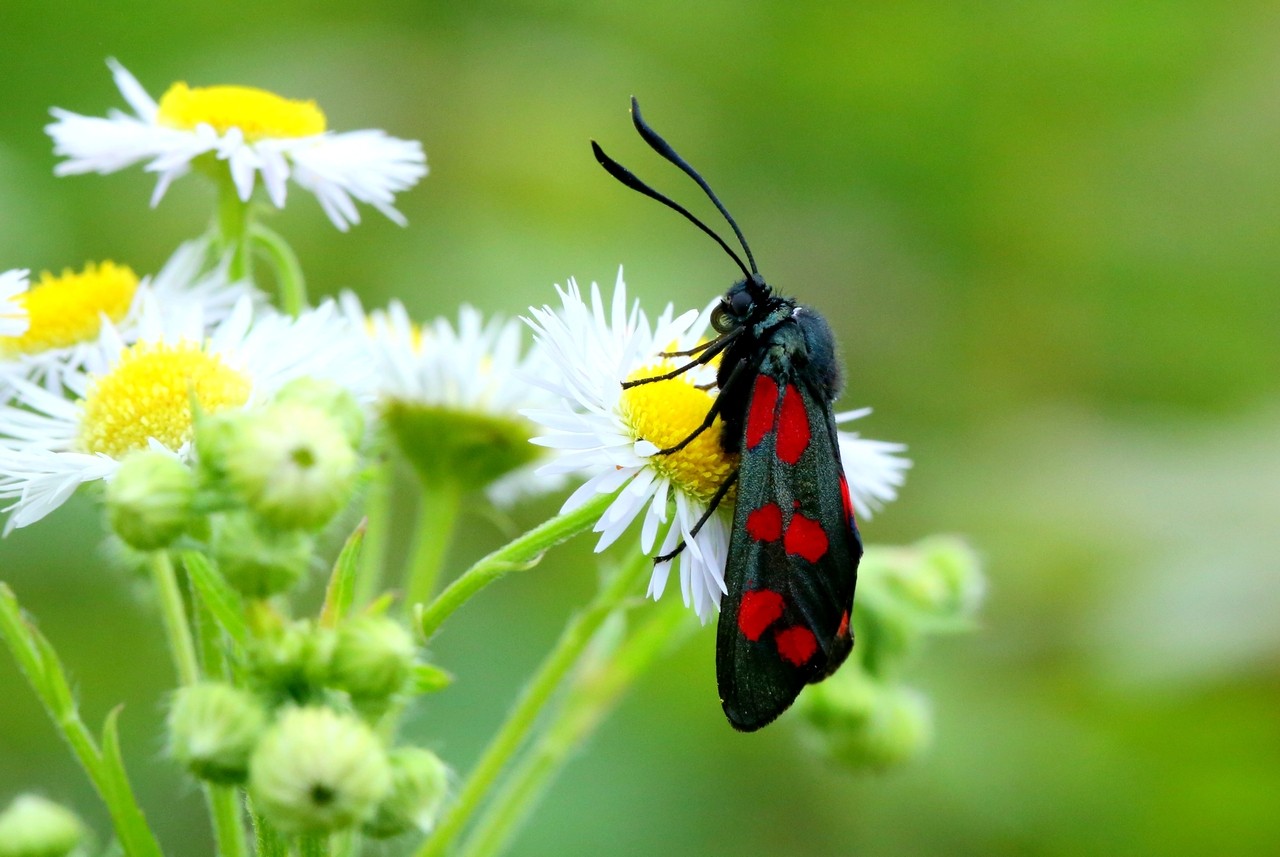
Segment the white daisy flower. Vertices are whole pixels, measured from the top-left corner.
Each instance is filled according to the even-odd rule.
[[[401,303],[393,300],[386,310],[365,311],[355,295],[347,291],[340,298],[344,314],[363,336],[378,408],[406,455],[425,473],[450,476],[469,486],[485,485],[491,501],[506,506],[523,496],[553,490],[563,484],[562,478],[536,474],[539,450],[528,443],[535,427],[519,414],[524,408],[549,406],[551,396],[525,379],[543,373],[541,352],[522,349],[519,320],[490,319],[487,323],[477,309],[463,304],[456,325],[441,317],[424,326],[414,323]]]
[[[207,323],[214,324],[227,316],[238,299],[253,292],[246,282],[229,282],[225,260],[210,265],[211,243],[207,238],[183,243],[155,277],[140,278],[130,267],[109,261],[88,264],[79,272],[68,269],[57,275],[44,271],[30,289],[17,298],[28,323],[25,329],[10,334],[0,327],[0,402],[12,394],[12,379],[31,380],[57,393],[65,374],[82,368],[89,355],[99,348],[98,340],[104,321],[114,325],[126,343],[136,337],[142,305],[149,300],[166,313],[184,316],[197,307]]]
[[[905,472],[913,463],[899,454],[907,449],[905,444],[865,439],[857,433],[838,430],[837,434],[842,462],[852,503],[858,517],[870,519],[875,511],[897,498],[897,489],[905,483]],[[837,425],[859,419],[872,413],[870,407],[834,414]]]
[[[198,304],[183,316],[162,311],[155,299],[145,301],[135,342],[127,343],[113,324],[107,324],[83,368],[67,373],[63,379],[70,399],[25,380],[15,380],[16,400],[0,408],[0,501],[12,501],[4,510],[12,512],[4,532],[38,521],[62,504],[80,484],[113,477],[123,457],[140,449],[161,450],[186,459],[191,453],[193,397],[206,414],[246,407],[267,399],[286,382],[302,375],[332,380],[360,394],[363,372],[349,327],[330,302],[295,319],[273,314],[256,315],[252,300],[246,295],[223,321],[209,330]]]
[[[0,337],[17,337],[25,333],[29,325],[28,315],[23,300],[19,297],[27,291],[29,270],[23,269],[14,269],[0,273]]]
[[[666,555],[684,542],[685,548],[673,559],[656,564],[648,592],[655,600],[664,592],[673,563],[677,563],[683,599],[704,622],[710,617],[725,590],[723,574],[728,542],[728,519],[714,513],[696,534],[692,531],[732,468],[719,446],[719,421],[677,454],[654,456],[658,449],[675,445],[700,424],[712,402],[712,395],[696,386],[715,379],[711,369],[689,371],[671,380],[623,389],[622,382],[669,371],[671,365],[658,355],[663,351],[686,348],[696,343],[701,327],[697,310],[675,317],[669,305],[652,325],[637,303],[628,306],[621,270],[609,306],[593,282],[588,304],[573,281],[560,293],[562,308],[531,309],[528,322],[554,366],[555,374],[533,380],[557,395],[560,408],[525,412],[549,432],[533,441],[560,451],[560,456],[545,468],[551,472],[588,474],[587,481],[565,501],[563,512],[576,508],[595,495],[623,489],[597,523],[597,552],[609,546],[641,516],[641,545],[646,554]],[[660,546],[656,544],[658,533],[669,520],[673,506],[675,515]]]
[[[525,412],[549,432],[534,441],[561,450],[561,458],[546,467],[555,471],[588,474],[589,478],[565,503],[564,512],[579,506],[596,494],[623,490],[594,527],[601,536],[596,550],[603,550],[641,516],[641,545],[646,554],[666,556],[685,544],[673,560],[656,563],[648,592],[656,600],[665,589],[673,561],[678,562],[682,596],[705,623],[725,592],[723,573],[728,551],[731,497],[694,532],[722,485],[738,465],[721,450],[719,420],[677,453],[657,457],[655,451],[675,446],[701,425],[714,400],[715,366],[696,367],[666,381],[624,388],[622,382],[661,374],[679,366],[659,353],[686,350],[703,340],[715,302],[701,313],[691,311],[675,319],[669,306],[652,327],[636,303],[628,307],[620,271],[611,306],[607,310],[595,283],[588,305],[573,282],[560,292],[563,309],[532,309],[530,323],[558,373],[539,381],[561,399],[560,409]],[[894,499],[910,462],[896,455],[904,446],[859,438],[858,434],[841,431],[837,434],[855,512],[866,518],[883,503]],[[657,533],[667,521],[672,506],[676,515],[661,546],[654,550]],[[869,409],[836,415],[837,424],[867,415]]]
[[[333,223],[343,232],[361,219],[353,201],[368,203],[400,226],[406,221],[392,205],[395,194],[411,187],[428,172],[420,142],[393,138],[378,130],[329,133],[324,114],[313,101],[290,100],[256,88],[236,86],[191,87],[176,82],[157,101],[116,61],[108,60],[115,82],[134,115],[112,109],[106,118],[85,116],[55,107],[51,111],[56,121],[47,126],[56,154],[68,158],[54,169],[56,174],[111,173],[146,160],[145,170],[159,174],[151,205],[157,204],[172,181],[188,172],[196,160],[224,162],[241,201],[248,202],[260,175],[268,197],[277,208],[285,205],[287,180],[291,179],[314,194]]]

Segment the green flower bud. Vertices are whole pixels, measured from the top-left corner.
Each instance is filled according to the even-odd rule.
[[[346,505],[354,488],[359,460],[339,420],[309,404],[291,402],[272,405],[237,422],[238,429],[225,440],[223,464],[229,485],[247,506],[269,525],[284,530],[318,530]]]
[[[225,463],[227,446],[240,430],[240,423],[246,419],[246,413],[240,409],[213,414],[201,412],[195,415],[194,434],[194,442],[199,470],[207,483],[217,486],[225,480]]]
[[[808,725],[809,738],[820,750],[842,764],[854,769],[884,769],[910,760],[925,750],[932,741],[932,719],[926,700],[917,692],[905,687],[881,684],[858,670],[846,668],[828,680],[805,691],[797,706]]]
[[[274,700],[306,703],[320,699],[329,674],[334,640],[333,632],[305,621],[299,621],[286,626],[271,634],[254,642],[247,653],[247,666],[250,679],[255,686]]]
[[[231,586],[248,597],[264,598],[286,591],[297,583],[309,566],[312,555],[313,537],[300,531],[277,531],[265,532],[254,517],[244,512],[231,512],[219,516],[214,525],[211,541],[212,552],[222,574]]]
[[[210,682],[180,688],[175,692],[168,718],[169,754],[199,778],[220,783],[242,783],[248,774],[249,759],[267,723],[267,715],[264,706],[253,694],[227,684]]]
[[[272,825],[286,833],[317,833],[351,827],[370,819],[391,790],[392,778],[386,753],[375,733],[357,717],[320,707],[286,708],[260,740],[250,762],[249,790],[255,805]]]
[[[325,413],[338,422],[352,448],[358,448],[363,440],[365,419],[363,411],[353,395],[334,382],[308,377],[301,377],[288,382],[275,394],[274,401],[278,403],[295,403],[309,405]]]
[[[444,479],[469,487],[485,486],[505,475],[534,462],[543,452],[530,443],[531,425],[521,418],[482,413],[471,413],[446,407],[399,401],[390,403],[385,410],[385,420],[397,445],[422,479],[429,481]]]
[[[373,817],[363,825],[364,832],[376,838],[387,838],[414,830],[427,834],[433,827],[447,791],[449,771],[446,765],[431,751],[415,747],[398,747],[388,753],[392,780],[390,792],[378,806]]]
[[[106,507],[111,528],[127,544],[139,550],[149,551],[166,547],[183,534],[189,521],[196,490],[195,477],[183,462],[168,454],[148,450],[135,452],[125,457],[106,489]]]
[[[975,613],[985,591],[985,583],[976,554],[961,540],[949,537],[933,537],[907,549],[879,549],[878,557],[884,568],[878,569],[888,593],[913,610],[943,619],[967,619]]]
[[[37,795],[25,794],[17,797],[0,815],[0,857],[67,857],[85,838],[85,828],[76,815],[62,806]]]
[[[959,539],[938,537],[907,548],[871,547],[866,553],[860,573],[860,596],[855,605],[854,619],[863,664],[871,674],[883,679],[891,678],[929,635],[969,630],[983,594],[984,580],[974,553]]]
[[[333,686],[347,691],[357,703],[385,701],[404,689],[412,671],[415,654],[413,637],[401,624],[385,616],[362,615],[355,617],[339,626],[330,667],[330,681]]]

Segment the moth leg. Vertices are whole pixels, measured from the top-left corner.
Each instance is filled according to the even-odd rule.
[[[667,356],[686,356],[694,351],[702,351],[696,358],[669,372],[660,375],[622,382],[623,389],[673,379],[699,365],[704,365],[712,360],[723,351],[740,333],[743,328],[736,328],[690,352],[675,352]]]
[[[712,425],[722,406],[723,396],[719,394],[713,401],[702,423],[676,445],[656,451],[655,455],[670,455],[683,449]],[[743,376],[748,367],[754,365],[744,360],[734,366],[721,391],[731,387],[739,378]]]
[[[735,469],[724,481],[719,487],[709,502],[708,507],[691,529],[689,537],[695,537],[706,522],[715,511],[732,486],[738,480],[739,470]],[[654,558],[655,564],[671,560],[683,551],[686,546],[686,541],[682,540],[677,547],[668,553]]]

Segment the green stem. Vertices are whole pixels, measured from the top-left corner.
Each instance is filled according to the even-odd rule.
[[[382,576],[387,557],[396,466],[394,457],[385,454],[383,459],[376,464],[367,484],[365,505],[366,527],[353,598],[353,605],[362,606],[372,601],[382,584]]]
[[[151,569],[170,649],[180,684],[186,686],[200,681],[201,671],[194,638],[171,555],[165,551],[154,551],[150,556]],[[245,850],[244,837],[237,792],[234,788],[205,783],[203,788],[220,854],[224,857],[243,857]],[[212,621],[206,621],[202,626],[210,625]]]
[[[251,816],[255,838],[255,857],[288,857],[288,849],[284,839],[259,813],[251,809]]]
[[[281,309],[289,315],[296,317],[309,306],[304,274],[296,253],[281,235],[259,224],[254,224],[249,231],[249,239],[255,248],[261,250],[271,265],[277,282]]]
[[[437,479],[429,481],[422,480],[419,509],[414,538],[414,543],[405,588],[405,606],[412,611],[415,605],[427,602],[435,590],[461,506],[462,486],[452,479]]]
[[[232,786],[206,784],[206,791],[214,826],[216,840],[219,857],[247,857],[247,844],[245,839],[238,787]]]
[[[298,849],[299,857],[327,857],[329,851],[328,847],[329,837],[324,834],[304,834],[298,838]]]
[[[347,830],[334,834],[331,838],[333,857],[356,857],[360,847],[361,839],[359,833],[355,830]]]
[[[231,256],[227,274],[233,282],[242,279],[251,279],[248,249],[249,203],[241,200],[228,170],[218,170],[218,218],[217,223],[220,247],[225,251],[230,250]]]
[[[638,554],[605,584],[590,604],[570,619],[560,638],[523,690],[520,697],[460,790],[457,799],[430,837],[416,853],[414,857],[442,857],[475,812],[500,773],[528,736],[547,702],[582,655],[596,632],[610,615],[628,598],[651,571],[652,565],[648,557]]]
[[[477,823],[474,832],[463,845],[459,857],[492,857],[502,852],[520,826],[529,816],[557,774],[615,706],[624,692],[662,655],[696,628],[689,611],[678,599],[668,598],[645,623],[600,662],[581,672],[541,735],[507,780]]]
[[[482,559],[457,578],[436,597],[421,613],[419,624],[423,637],[429,639],[449,616],[481,589],[512,571],[532,567],[547,550],[590,528],[612,501],[615,495],[600,495],[574,510],[556,517],[538,526]]]
[[[151,571],[157,594],[171,654],[181,685],[190,685],[199,681],[200,669],[193,637],[181,591],[177,579],[171,556],[165,551],[153,551],[150,556]]]

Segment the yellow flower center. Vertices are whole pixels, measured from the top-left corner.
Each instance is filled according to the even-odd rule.
[[[261,89],[239,86],[189,87],[186,83],[180,82],[172,85],[162,96],[158,105],[158,122],[169,127],[190,130],[201,124],[210,125],[221,134],[238,127],[248,143],[268,138],[295,138],[320,134],[326,130],[325,116],[313,101],[291,100]]]
[[[696,387],[683,375],[673,379],[630,387],[624,390],[620,404],[622,415],[637,438],[648,440],[661,449],[673,447],[690,435],[704,420],[714,400],[713,395]],[[736,465],[736,461],[724,453],[720,443],[722,425],[718,416],[713,424],[680,451],[667,455],[655,455],[648,460],[661,473],[669,477],[678,489],[704,502],[709,501]],[[669,361],[634,371],[627,380],[631,381],[663,374],[677,367]]]
[[[66,269],[60,276],[44,271],[36,285],[16,298],[28,314],[29,328],[20,336],[0,336],[0,357],[33,354],[92,340],[98,336],[103,315],[115,323],[124,318],[132,303],[139,281],[137,276],[129,267],[106,261],[98,264],[88,263],[81,274]]]
[[[249,378],[224,364],[218,355],[207,352],[197,343],[182,342],[177,344],[139,343],[125,350],[111,371],[95,380],[81,404],[80,449],[90,453],[103,453],[118,459],[131,451],[145,449],[151,437],[176,450],[191,437],[193,428],[192,411],[194,401],[204,413],[213,413],[229,408],[241,406],[248,401],[251,385]]]

